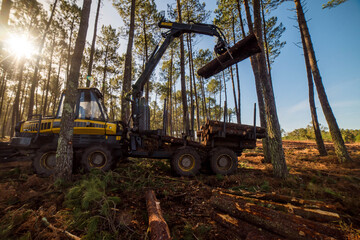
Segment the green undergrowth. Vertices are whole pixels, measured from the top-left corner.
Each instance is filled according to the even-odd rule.
[[[83,233],[82,239],[116,239],[126,237],[126,239],[138,239],[144,233],[138,233],[132,227],[130,223],[125,221],[120,217],[124,213],[132,215],[142,216],[142,220],[146,219],[146,208],[145,210],[138,206],[135,207],[131,206],[141,203],[145,205],[143,197],[147,189],[159,190],[165,187],[171,190],[171,178],[161,177],[161,172],[170,171],[170,167],[166,162],[160,161],[146,161],[139,159],[130,159],[131,163],[124,164],[119,166],[115,170],[104,173],[95,169],[77,181],[68,189],[65,195],[64,207],[71,210],[66,214],[68,221],[68,225],[72,231]],[[64,186],[64,183],[58,182],[58,186]],[[139,211],[144,211],[144,213],[139,213]]]

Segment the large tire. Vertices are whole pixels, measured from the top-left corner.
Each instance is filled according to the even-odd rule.
[[[210,152],[210,164],[212,171],[216,174],[228,175],[231,174],[237,170],[238,165],[238,161],[237,156],[234,151],[231,150],[227,148],[219,147],[221,148],[216,148]]]
[[[181,176],[193,176],[197,174],[201,166],[201,160],[199,155],[193,148],[189,147],[182,147],[178,149],[177,150],[171,160],[171,166],[173,171],[177,174]]]
[[[47,177],[54,174],[55,173],[56,161],[56,146],[52,144],[47,144],[49,145],[45,145],[39,149],[36,153],[35,157],[33,159],[32,165],[34,170],[38,175],[43,177]]]
[[[105,147],[100,145],[101,146],[93,146],[86,149],[83,154],[81,160],[81,164],[85,171],[89,172],[93,169],[98,169],[103,171],[107,171],[111,169],[113,165],[113,157],[111,151]]]

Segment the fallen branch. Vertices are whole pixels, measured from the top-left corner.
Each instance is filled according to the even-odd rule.
[[[339,230],[305,219],[296,216],[292,214],[285,213],[262,207],[250,202],[240,199],[233,200],[216,194],[210,199],[211,204],[216,208],[238,218],[245,220],[250,223],[266,229],[289,239],[329,239],[333,238],[340,239],[344,239],[344,234]]]
[[[43,218],[41,219],[44,224],[55,232],[59,232],[63,233],[68,237],[75,240],[80,240],[82,239],[78,237],[65,230],[58,228],[57,228],[50,223],[48,221],[45,217],[41,217]]]
[[[150,237],[153,240],[164,240],[171,239],[170,232],[170,231],[167,224],[162,215],[162,212],[160,207],[160,203],[156,198],[155,194],[153,190],[150,190],[146,192],[146,202],[148,215],[149,219]]]

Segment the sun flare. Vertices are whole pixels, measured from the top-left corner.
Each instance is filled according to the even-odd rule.
[[[19,35],[11,35],[7,41],[8,45],[8,50],[11,55],[14,55],[19,58],[24,58],[22,57],[28,58],[32,56],[35,52],[35,48],[29,37],[23,34]]]

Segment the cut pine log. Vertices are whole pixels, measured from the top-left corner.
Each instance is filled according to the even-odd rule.
[[[344,235],[340,230],[315,222],[287,213],[285,213],[259,206],[253,203],[240,199],[236,199],[236,201],[230,200],[217,194],[216,194],[210,198],[212,206],[219,210],[227,213],[234,217],[242,219],[248,222],[289,239],[345,239]]]
[[[320,222],[326,222],[339,221],[341,220],[339,214],[332,212],[322,210],[318,209],[311,209],[303,207],[295,206],[288,203],[286,204],[278,203],[265,200],[261,200],[259,199],[240,196],[227,193],[221,191],[217,191],[218,195],[229,199],[235,201],[239,199],[250,202],[252,202],[258,205],[265,206],[269,208],[295,214],[310,220],[314,220]]]
[[[238,236],[242,239],[257,239],[261,240],[262,239],[266,240],[269,239],[269,240],[276,239],[284,239],[279,236],[271,233],[263,229],[257,227],[239,219],[237,219],[227,214],[219,213],[213,213],[211,217],[217,222],[229,229]]]
[[[197,71],[198,75],[205,78],[208,78],[222,71],[230,66],[239,62],[261,51],[258,44],[256,37],[253,33],[249,35],[235,44],[225,52],[208,63]]]
[[[160,203],[157,199],[153,190],[150,190],[146,192],[146,201],[147,209],[149,220],[150,235],[150,239],[155,240],[166,240],[171,239],[170,232],[167,224],[162,215],[162,212],[160,207]]]

